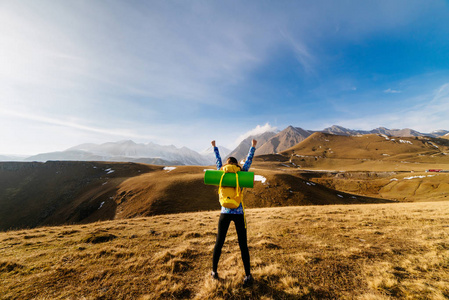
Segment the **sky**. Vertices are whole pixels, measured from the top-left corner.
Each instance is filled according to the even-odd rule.
[[[306,1],[225,1],[69,0],[65,1],[27,0],[0,0],[0,154],[28,155],[63,150],[82,143],[102,143],[122,140],[190,148],[199,151],[209,148],[211,139],[231,149],[249,134],[282,129],[290,125],[311,130],[321,130],[334,124],[353,129],[370,130],[381,126],[389,128],[410,128],[423,132],[449,128],[449,2],[428,0]]]

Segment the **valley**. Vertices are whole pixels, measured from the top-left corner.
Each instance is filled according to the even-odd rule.
[[[426,137],[394,138],[376,134],[357,136],[342,136],[316,132],[294,146],[280,153],[255,156],[251,170],[265,180],[255,182],[254,189],[245,189],[245,205],[250,208],[315,205],[430,201],[449,200],[449,173],[425,171],[431,169],[449,170],[449,149],[447,140]],[[204,170],[214,166],[182,166],[168,167],[135,163],[63,161],[49,161],[44,163],[34,162],[0,162],[0,230],[28,228],[51,225],[74,224],[166,214],[214,210],[220,209],[216,198],[217,188],[203,184]]]
[[[395,299],[412,298],[443,299],[449,297],[449,247],[448,243],[449,173],[427,170],[449,170],[448,140],[424,137],[393,138],[378,134],[355,136],[340,136],[323,133],[314,133],[298,143],[278,153],[264,154],[255,157],[251,169],[256,175],[254,188],[244,190],[249,243],[255,284],[250,288],[242,288],[243,270],[236,236],[232,226],[224,248],[219,270],[222,281],[213,281],[209,275],[220,207],[217,198],[217,187],[203,184],[204,171],[215,166],[162,166],[130,162],[60,161],[34,162],[0,162],[0,299],[28,298],[41,299],[153,299],[157,298],[196,299],[342,299]]]

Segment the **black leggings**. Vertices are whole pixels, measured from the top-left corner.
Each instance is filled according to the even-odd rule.
[[[223,245],[225,241],[226,235],[231,221],[234,221],[238,237],[238,240],[246,275],[250,275],[250,259],[248,247],[247,242],[247,232],[245,226],[245,220],[243,214],[221,214],[219,219],[218,228],[218,233],[214,249],[213,256],[213,271],[217,273],[217,268]]]

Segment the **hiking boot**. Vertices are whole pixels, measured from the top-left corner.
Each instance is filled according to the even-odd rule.
[[[211,275],[212,279],[217,280],[219,279],[218,273],[213,271],[212,270]]]
[[[251,274],[246,276],[245,276],[243,285],[245,286],[243,287],[248,287],[252,285],[254,283],[254,279]]]

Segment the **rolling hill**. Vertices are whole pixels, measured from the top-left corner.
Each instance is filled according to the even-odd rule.
[[[261,165],[268,165],[277,164],[278,168],[290,172],[302,172],[307,179],[329,188],[353,194],[399,201],[414,201],[449,200],[449,173],[427,173],[426,171],[432,169],[449,170],[449,158],[447,154],[449,149],[449,143],[445,139],[424,137],[406,138],[388,137],[382,134],[375,134],[359,136],[350,136],[334,135],[317,132],[302,142],[278,155],[269,155],[257,157]]]
[[[196,166],[181,166],[173,168],[130,163],[70,162],[47,162],[45,163],[0,163],[0,230],[7,230],[11,228],[32,228],[38,226],[63,224],[86,223],[102,220],[129,218],[134,217],[220,209],[217,197],[217,187],[203,184],[204,168]],[[257,181],[253,189],[247,189],[245,195],[245,204],[249,207],[276,207],[293,205],[371,203],[389,202],[386,200],[340,192],[310,181],[300,173],[290,174],[271,168],[257,169],[257,161],[252,170],[264,178],[264,183]]]
[[[335,135],[318,132],[313,134],[302,142],[284,151],[280,154],[287,156],[296,164],[302,167],[311,168],[327,168],[341,170],[379,170],[383,171],[414,170],[419,170],[424,171],[430,166],[434,167],[439,166],[447,167],[449,163],[449,144],[446,140],[438,138],[420,137],[408,138],[389,137],[382,134],[375,134],[355,136],[347,136]]]
[[[446,200],[449,195],[449,173],[425,174],[426,169],[440,169],[449,170],[448,141],[444,139],[423,137],[405,138],[391,137],[381,134],[354,136],[335,135],[316,132],[301,142],[279,154],[256,155],[251,169],[264,180],[255,182],[255,187],[245,191],[245,204],[251,208],[311,205],[373,203],[397,201],[413,201]],[[204,167],[196,166],[179,166],[171,168],[160,166],[134,163],[57,161],[50,161],[45,163],[31,162],[0,162],[0,231],[12,228],[30,228],[47,225],[86,223],[102,220],[131,218],[135,217],[219,209],[216,187],[203,185]]]

